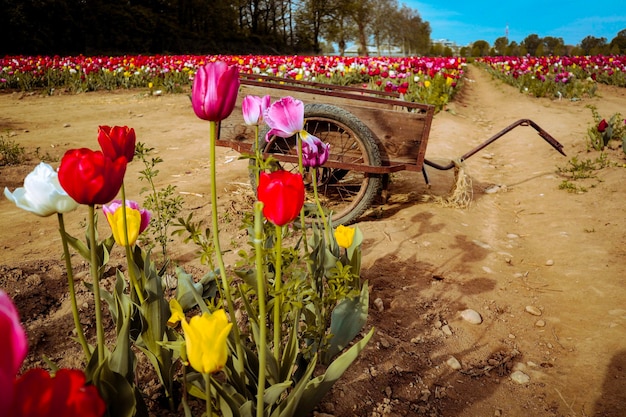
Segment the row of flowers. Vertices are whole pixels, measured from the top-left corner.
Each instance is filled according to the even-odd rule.
[[[466,61],[461,58],[401,57],[354,57],[320,56],[247,56],[156,55],[152,56],[135,55],[114,57],[104,56],[6,56],[0,59],[0,89],[18,89],[27,91],[37,89],[65,89],[75,92],[123,88],[150,88],[154,90],[162,89],[169,92],[180,92],[191,83],[198,68],[208,62],[219,61],[236,66],[241,73],[264,75],[300,80],[347,85],[352,84],[405,94],[407,100],[418,100],[440,106],[452,97],[463,76]]]
[[[101,126],[98,131],[99,151],[86,148],[67,150],[57,170],[42,162],[24,181],[24,187],[12,192],[5,188],[5,196],[20,208],[44,217],[57,214],[67,271],[68,287],[77,339],[84,353],[84,370],[36,369],[17,375],[27,351],[27,340],[16,309],[7,295],[0,290],[0,334],[4,342],[0,347],[0,415],[23,416],[147,416],[136,374],[136,352],[142,352],[153,366],[172,410],[184,410],[186,417],[191,415],[186,392],[206,401],[206,416],[213,416],[216,406],[224,416],[308,415],[373,336],[373,328],[359,342],[352,344],[366,322],[368,303],[368,285],[360,280],[360,245],[363,237],[357,227],[334,226],[318,200],[316,187],[317,169],[328,159],[329,145],[304,130],[304,104],[288,96],[271,104],[269,97],[247,97],[241,105],[245,122],[252,125],[268,124],[271,136],[298,137],[299,173],[283,171],[259,154],[251,155],[258,184],[249,232],[253,254],[246,258],[252,262],[236,269],[242,280],[234,280],[225,267],[220,246],[218,212],[211,209],[211,255],[216,258],[216,269],[196,280],[177,267],[178,284],[173,298],[166,299],[162,277],[147,252],[137,245],[138,236],[149,226],[150,214],[126,198],[124,181],[127,165],[133,161],[136,144],[135,130],[125,126]],[[239,88],[238,68],[219,61],[199,67],[192,88],[192,111],[209,124],[211,193],[211,207],[217,207],[215,156],[217,123],[232,113]],[[77,304],[70,247],[89,261],[91,282],[83,282],[93,294],[96,332],[95,343],[86,339]],[[89,209],[86,243],[65,232],[64,216],[82,205]],[[126,252],[127,272],[117,271],[111,291],[100,284],[110,254],[116,244]],[[312,170],[313,194],[318,209],[315,221],[306,228],[304,213],[306,193],[303,177],[304,169]],[[97,205],[101,206],[113,235],[100,241],[96,233]],[[105,339],[102,300],[107,302],[116,333],[111,341]],[[283,247],[283,238],[292,235],[305,246]],[[241,305],[248,322],[237,322],[235,305]],[[175,393],[174,379],[181,381],[186,393],[181,397]],[[301,228],[289,227],[300,217]],[[182,333],[175,329],[182,322]]]
[[[530,56],[518,57],[484,57],[476,60],[497,77],[512,85],[518,87],[520,91],[539,97],[551,97],[580,99],[585,96],[594,96],[597,82],[626,88],[626,56],[597,55],[595,56],[550,56],[534,57]]]

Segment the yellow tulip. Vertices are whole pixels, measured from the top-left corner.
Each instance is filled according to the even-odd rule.
[[[339,225],[335,230],[335,236],[338,246],[345,248],[349,248],[352,244],[354,238],[355,232],[355,228],[343,226],[344,225]]]
[[[121,246],[127,246],[124,234],[124,230],[122,206],[119,206],[113,213],[105,212],[106,216],[111,228],[115,242]],[[139,235],[142,222],[141,211],[126,206],[126,212],[128,231],[128,241],[130,242],[130,246],[134,245]]]
[[[193,317],[188,323],[182,319],[182,325],[185,337],[186,346],[186,350],[189,362],[194,369],[200,373],[207,374],[218,372],[224,367],[227,360],[228,351],[227,344],[227,338],[233,323],[229,323],[225,310],[221,309],[216,311],[212,314],[204,313],[200,316]]]
[[[173,297],[169,302],[171,314],[170,318],[168,320],[167,324],[173,327],[175,327],[177,323],[185,320],[185,316],[182,307],[178,301]]]
[[[431,86],[431,82],[428,80],[427,79],[424,83],[424,85],[427,89],[428,88]]]

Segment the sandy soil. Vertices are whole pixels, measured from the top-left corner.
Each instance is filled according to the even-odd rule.
[[[426,158],[446,164],[520,118],[532,119],[563,144],[567,158],[554,151],[529,127],[520,127],[465,162],[473,183],[473,201],[469,209],[445,208],[422,197],[429,195],[445,196],[454,180],[452,171],[429,170],[431,188],[427,188],[421,175],[403,172],[392,176],[390,200],[367,211],[358,224],[365,236],[362,274],[371,284],[370,300],[382,299],[382,312],[372,303],[367,327],[378,328],[373,341],[321,404],[319,411],[337,416],[540,416],[625,416],[626,410],[626,223],[623,156],[621,149],[609,152],[609,158],[620,165],[601,169],[594,179],[576,182],[589,188],[587,193],[568,193],[558,188],[564,178],[558,172],[571,158],[596,159],[600,154],[586,152],[585,133],[592,120],[589,103],[605,116],[626,110],[626,90],[600,86],[596,97],[579,101],[537,99],[525,96],[472,67],[462,93],[434,119]],[[187,95],[147,96],[141,91],[45,96],[17,93],[0,95],[0,135],[18,141],[32,158],[21,167],[0,167],[0,187],[16,188],[43,154],[55,165],[66,149],[77,147],[97,148],[96,133],[99,124],[134,126],[139,140],[154,148],[163,159],[158,184],[174,184],[185,200],[185,212],[208,218],[208,126],[194,116]],[[36,217],[17,209],[3,197],[0,202],[0,286],[14,298],[28,331],[31,349],[24,367],[41,366],[43,353],[62,366],[78,366],[79,345],[71,340],[72,327],[56,219]],[[238,230],[238,218],[251,201],[246,164],[230,149],[218,148],[220,204],[229,214],[223,242],[235,249],[247,239]],[[173,243],[171,253],[177,262],[194,267],[192,247]],[[128,196],[139,200],[140,181],[134,180],[142,165],[133,161],[127,175]],[[81,236],[86,209],[65,216],[70,233]],[[464,322],[459,313],[468,308],[482,314],[482,324]],[[85,316],[93,310],[85,289],[79,284]],[[530,377],[526,384],[514,381],[515,370]],[[446,363],[453,356],[462,367],[455,370]],[[87,269],[76,256],[77,268]],[[527,312],[531,306],[539,316]],[[149,395],[157,390],[146,386]]]

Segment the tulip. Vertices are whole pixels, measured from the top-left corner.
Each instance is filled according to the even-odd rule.
[[[263,116],[266,110],[270,107],[271,97],[268,95],[261,97],[249,95],[242,100],[242,111],[244,120],[247,125],[257,126],[263,123]]]
[[[138,203],[130,200],[126,200],[126,208],[127,232],[129,244],[127,244],[124,234],[124,230],[122,206],[121,200],[114,200],[109,204],[102,207],[105,216],[112,230],[115,241],[119,246],[130,246],[134,245],[138,237],[148,226],[150,221],[151,215],[149,211],[145,209],[141,209]]]
[[[192,106],[195,113],[200,119],[217,122],[227,118],[231,113],[234,108],[237,98],[240,83],[239,78],[238,71],[236,66],[228,66],[225,62],[218,61],[207,63],[205,66],[199,67],[194,80],[192,90]]]
[[[220,309],[210,314],[204,313],[200,316],[194,316],[187,324],[186,320],[182,320],[182,324],[186,345],[187,356],[192,367],[197,371],[204,374],[209,374],[218,372],[225,366],[228,354],[227,341],[228,336],[233,324],[228,322],[227,316],[224,310]]]
[[[316,137],[303,130],[300,133],[300,137],[302,141],[302,152],[303,166],[310,167],[318,167],[324,164],[328,160],[330,144],[326,144]]]
[[[41,162],[32,172],[27,175],[24,181],[24,187],[18,188],[12,193],[5,187],[4,193],[6,197],[20,208],[33,213],[39,216],[46,217],[56,213],[66,213],[76,209],[78,205],[67,193],[60,185],[57,173],[51,166],[45,163]]]
[[[304,106],[303,102],[288,96],[280,99],[271,105],[266,111],[264,115],[265,122],[270,128],[266,136],[266,141],[273,135],[285,138],[291,137],[304,129]]]
[[[264,216],[271,222],[277,226],[283,226],[294,220],[299,214],[304,203],[305,193],[303,180],[300,174],[295,174],[282,170],[270,173],[262,172],[259,179],[259,184],[257,192],[258,200],[264,203],[263,210]]]
[[[112,127],[106,126],[99,126],[98,133],[98,141],[102,150],[103,154],[113,160],[115,160],[121,156],[125,157],[127,162],[131,162],[134,156],[135,151],[136,137],[134,129],[123,126],[124,127],[116,126]]]
[[[53,378],[45,370],[38,368],[29,370],[15,382],[15,394],[13,400],[13,404],[10,415],[14,417],[72,417],[76,416],[87,417],[101,417],[106,409],[106,405],[100,396],[96,387],[92,385],[86,385],[85,375],[82,371],[73,369],[59,369]]]
[[[171,298],[169,304],[171,314],[168,320],[167,324],[172,327],[174,327],[180,322],[185,320],[185,315],[182,306],[176,298]]]
[[[11,405],[14,391],[14,381],[28,350],[27,338],[24,330],[21,324],[18,312],[11,299],[5,292],[0,289],[0,339],[3,341],[0,345],[0,394],[0,415],[11,415],[7,411]]]
[[[355,234],[356,229],[351,227],[347,227],[339,224],[335,230],[335,238],[339,246],[347,249],[352,245]]]
[[[607,129],[608,125],[607,121],[604,119],[602,119],[598,125],[597,128],[598,132],[603,133]]]
[[[100,151],[94,151],[85,148],[68,150],[61,160],[58,172],[58,179],[64,190],[78,203],[88,205],[105,204],[112,200],[121,188],[127,164],[126,157],[120,157],[114,160],[106,156]]]

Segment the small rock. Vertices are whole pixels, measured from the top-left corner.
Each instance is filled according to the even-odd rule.
[[[460,363],[455,357],[451,356],[446,362],[446,363],[451,369],[456,370],[460,370],[462,367]]]
[[[510,233],[505,236],[510,239],[514,239],[519,238],[519,235],[514,233]]]
[[[66,123],[62,125],[64,126],[62,127],[66,128],[71,127],[71,124],[67,123]]]
[[[530,305],[525,307],[525,311],[533,315],[537,316],[541,316],[542,314],[541,309],[540,311],[537,307],[531,306]]]
[[[547,266],[553,266],[554,264],[554,260],[550,259],[546,261],[545,264]]]
[[[502,188],[498,185],[493,185],[488,187],[483,191],[487,194],[492,194],[496,193],[501,190],[499,189]]]
[[[449,325],[445,324],[447,325],[442,326],[441,330],[442,330],[445,335],[450,336],[452,335],[452,332],[449,326]]]
[[[390,343],[386,339],[382,338],[381,337],[380,344],[383,348],[388,348],[390,347]]]
[[[472,309],[465,309],[467,310],[463,310],[460,314],[461,318],[468,322],[472,324],[481,324],[482,322],[482,318],[480,314],[476,311]]]
[[[526,384],[530,382],[530,377],[526,374],[524,372],[517,370],[519,371],[514,371],[510,376],[513,381],[519,384]]]
[[[535,326],[538,327],[545,327],[546,323],[544,320],[540,319],[535,322]]]
[[[392,394],[392,390],[390,386],[387,386],[385,389],[385,393],[388,398],[390,398]]]
[[[374,304],[377,308],[379,312],[383,312],[384,310],[384,304],[382,299],[381,298],[377,298],[374,300]]]

